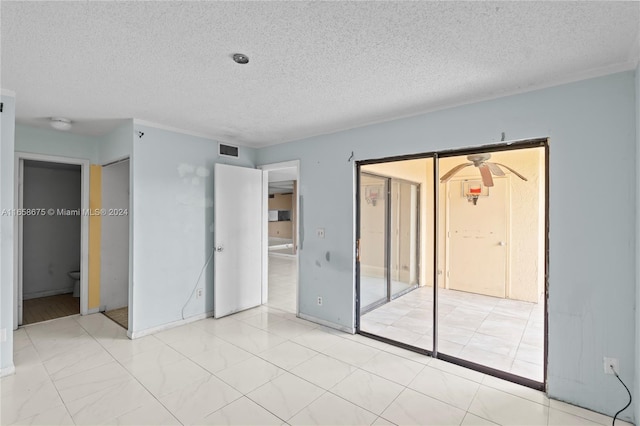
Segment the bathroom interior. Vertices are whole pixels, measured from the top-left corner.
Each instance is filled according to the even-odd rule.
[[[36,215],[26,215],[22,217],[23,241],[23,290],[22,294],[23,306],[23,325],[80,313],[81,218],[79,214],[81,203],[81,166],[48,162],[25,160],[23,172],[23,205],[25,209],[40,213]]]

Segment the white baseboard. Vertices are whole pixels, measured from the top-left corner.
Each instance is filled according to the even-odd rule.
[[[355,334],[355,328],[341,325],[328,321],[308,315],[299,312],[298,317],[324,326],[331,328],[351,334]]]
[[[127,332],[127,336],[132,340],[162,331],[163,331],[183,325],[190,323],[213,316],[213,311],[200,314],[185,319],[172,322],[162,325],[138,331],[133,332],[129,330]]]
[[[25,293],[23,296],[23,300],[26,300],[51,296],[62,294],[73,293],[74,287],[72,286],[67,288],[61,289],[48,290],[30,293]]]
[[[0,369],[0,377],[4,377],[6,376],[13,375],[15,372],[15,367],[12,363],[10,366]]]

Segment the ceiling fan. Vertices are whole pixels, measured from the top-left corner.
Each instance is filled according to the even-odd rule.
[[[472,165],[478,168],[480,172],[484,186],[489,187],[494,186],[493,178],[492,175],[499,176],[504,176],[505,174],[501,167],[505,168],[526,182],[527,178],[510,167],[503,164],[487,161],[491,158],[491,154],[474,154],[467,156],[469,163],[460,164],[454,167],[441,177],[440,182],[445,183],[449,181],[456,173],[467,167]]]

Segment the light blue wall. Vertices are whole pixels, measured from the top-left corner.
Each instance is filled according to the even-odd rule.
[[[133,320],[133,334],[182,319],[182,309],[185,304],[184,314],[185,318],[213,311],[213,268],[211,262],[206,269],[198,286],[204,289],[204,298],[187,301],[212,250],[213,244],[213,165],[218,162],[251,167],[255,166],[255,150],[241,147],[239,159],[222,159],[217,156],[217,145],[215,141],[134,124],[135,130],[144,132],[144,137],[134,137],[131,171],[133,226],[133,282],[131,295]]]
[[[636,296],[635,300],[636,312],[636,319],[635,323],[636,327],[636,354],[635,377],[634,395],[635,401],[635,420],[636,424],[640,424],[640,259],[640,164],[640,65],[636,68],[635,75],[636,119]]]
[[[18,124],[16,124],[15,139],[15,150],[25,152],[75,158],[88,159],[93,163],[98,163],[98,145],[100,138],[98,137],[85,136],[51,129],[44,129]]]
[[[550,175],[549,344],[548,389],[550,396],[611,415],[627,402],[616,377],[603,374],[603,355],[619,358],[623,380],[633,383],[635,346],[634,309],[635,299],[636,145],[634,72],[627,72],[556,87],[455,108],[261,149],[258,153],[258,165],[300,158],[300,193],[303,199],[302,211],[304,239],[300,257],[300,310],[304,314],[347,327],[353,327],[354,302],[354,163],[346,161],[353,150],[355,160],[482,145],[499,141],[502,131],[508,140],[543,137],[550,137]],[[315,228],[326,228],[326,239],[315,238]],[[324,305],[316,306],[316,296],[324,296]],[[629,420],[632,409],[622,415]]]
[[[13,369],[13,330],[14,326],[13,303],[13,272],[14,262],[13,249],[14,217],[10,215],[1,215],[0,220],[0,329],[5,333],[7,338],[5,342],[0,343],[0,372],[7,373]],[[15,98],[2,95],[1,100],[3,104],[3,111],[0,115],[0,210],[14,208],[14,152],[15,120]]]
[[[92,164],[104,164],[130,156],[132,147],[133,133],[133,120],[129,119],[112,131],[102,136],[87,136],[50,129],[39,128],[18,124],[16,126],[16,135],[15,150],[24,152],[85,159],[89,159]]]
[[[126,158],[131,156],[133,145],[134,136],[133,123],[133,119],[128,119],[126,122],[107,134],[99,138],[97,144],[97,163],[103,165]]]

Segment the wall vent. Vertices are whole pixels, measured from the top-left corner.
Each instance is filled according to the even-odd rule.
[[[235,158],[239,158],[239,147],[225,144],[219,143],[219,156]]]

